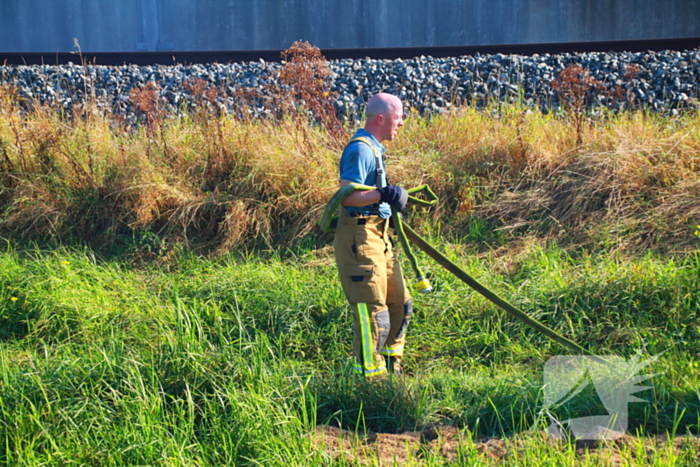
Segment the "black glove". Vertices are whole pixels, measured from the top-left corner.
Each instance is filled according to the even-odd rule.
[[[381,202],[385,202],[397,210],[401,211],[405,208],[408,201],[408,192],[404,188],[397,186],[388,185],[378,190],[381,195]]]

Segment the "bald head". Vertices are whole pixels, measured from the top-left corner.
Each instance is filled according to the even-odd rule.
[[[403,108],[400,98],[387,93],[378,93],[370,98],[366,107],[366,121],[364,129],[370,133],[380,142],[393,139],[397,131],[403,124]]]
[[[392,108],[402,107],[400,99],[388,93],[378,93],[371,97],[368,102],[366,108],[366,116],[368,120],[372,119],[381,114],[388,114]]]

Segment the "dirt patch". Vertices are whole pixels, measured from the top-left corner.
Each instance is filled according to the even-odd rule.
[[[648,437],[642,438],[626,435],[614,441],[579,441],[571,443],[550,438],[544,431],[518,435],[512,438],[488,437],[473,440],[469,433],[450,426],[431,426],[419,431],[407,431],[399,434],[375,433],[364,435],[330,426],[316,426],[313,436],[314,445],[323,450],[324,457],[333,462],[344,462],[353,465],[377,465],[382,466],[405,465],[421,465],[427,455],[436,456],[450,462],[459,460],[460,456],[466,456],[480,465],[505,465],[520,458],[526,450],[552,450],[560,452],[575,451],[575,457],[580,461],[598,459],[604,466],[628,465],[630,460],[647,461],[652,459],[681,458],[696,462],[700,461],[700,440],[696,437],[679,436],[671,440],[665,437]]]
[[[421,431],[407,431],[400,434],[376,433],[362,435],[330,426],[318,426],[314,434],[314,444],[322,448],[325,456],[332,461],[343,461],[361,465],[377,463],[381,466],[403,465],[411,462],[420,464],[426,453],[431,452],[449,461],[457,460],[460,446],[466,441],[466,435],[455,428],[449,426],[429,427]],[[496,438],[482,439],[476,445],[476,449],[485,459],[498,462],[507,452],[504,440]]]
[[[330,426],[318,426],[314,435],[314,444],[323,450],[325,456],[334,461],[343,460],[353,464],[371,464],[377,459],[380,465],[392,465],[405,463],[419,451],[422,443],[419,432],[408,432],[401,434],[395,434],[379,433],[362,436],[349,431]]]

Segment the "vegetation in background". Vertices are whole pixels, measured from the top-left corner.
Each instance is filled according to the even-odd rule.
[[[441,201],[430,211],[410,211],[408,221],[473,277],[532,316],[594,352],[630,357],[639,349],[650,355],[665,352],[653,366],[652,389],[639,394],[648,403],[630,404],[630,435],[618,442],[593,446],[549,440],[543,430],[550,421],[541,415],[543,362],[565,350],[499,310],[424,257],[420,260],[436,290],[428,295],[417,295],[404,377],[368,386],[349,371],[351,323],[325,238],[315,225],[326,202],[337,187],[336,163],[345,131],[328,111],[333,97],[323,88],[324,62],[306,43],[295,48],[306,60],[289,57],[289,79],[277,94],[279,112],[259,121],[247,117],[246,107],[260,98],[251,90],[239,90],[240,108],[230,115],[217,106],[218,89],[200,80],[189,83],[193,98],[183,119],[160,112],[157,84],[148,84],[130,95],[142,118],[135,128],[90,106],[68,119],[55,109],[38,106],[24,113],[12,87],[0,87],[0,234],[5,240],[0,258],[0,462],[9,465],[451,465],[497,464],[516,465],[686,465],[697,461],[699,424],[698,260],[700,113],[672,117],[638,111],[588,113],[581,102],[558,116],[498,102],[481,111],[468,106],[428,118],[411,113],[389,153],[392,180],[408,187],[429,183]],[[582,402],[561,411],[560,417],[600,415],[601,406]]]
[[[5,237],[37,241],[51,239],[84,243],[104,251],[129,248],[148,254],[149,249],[189,248],[223,253],[244,245],[290,246],[318,235],[314,225],[324,204],[337,187],[336,163],[339,151],[336,139],[321,126],[309,126],[292,117],[251,122],[213,111],[206,97],[185,119],[147,118],[141,128],[126,128],[103,116],[90,113],[67,121],[51,109],[37,108],[27,115],[18,112],[15,94],[5,88],[0,109],[0,231]],[[606,115],[579,129],[578,121],[513,106],[504,106],[484,111],[464,107],[428,120],[414,115],[408,118],[401,136],[390,148],[393,181],[409,187],[428,182],[441,199],[439,206],[427,215],[416,216],[416,221],[441,227],[442,231],[460,237],[475,229],[484,231],[483,241],[496,246],[514,241],[522,235],[553,239],[563,245],[635,251],[691,248],[692,230],[700,217],[697,200],[700,117],[697,112],[674,118],[640,112]],[[146,88],[138,98],[149,103]]]

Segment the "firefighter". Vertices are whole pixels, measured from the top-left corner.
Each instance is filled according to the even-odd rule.
[[[400,99],[390,94],[380,93],[371,97],[366,106],[366,119],[364,127],[358,130],[344,150],[339,163],[340,187],[353,183],[376,187],[376,190],[354,191],[343,200],[334,239],[335,258],[342,286],[350,306],[353,317],[355,371],[369,378],[385,375],[387,371],[400,374],[406,334],[413,312],[411,298],[404,281],[399,263],[396,258],[389,232],[389,220],[393,208],[399,211],[404,210],[409,195],[403,187],[388,185],[384,163],[384,141],[392,141],[403,124],[403,107]]]

